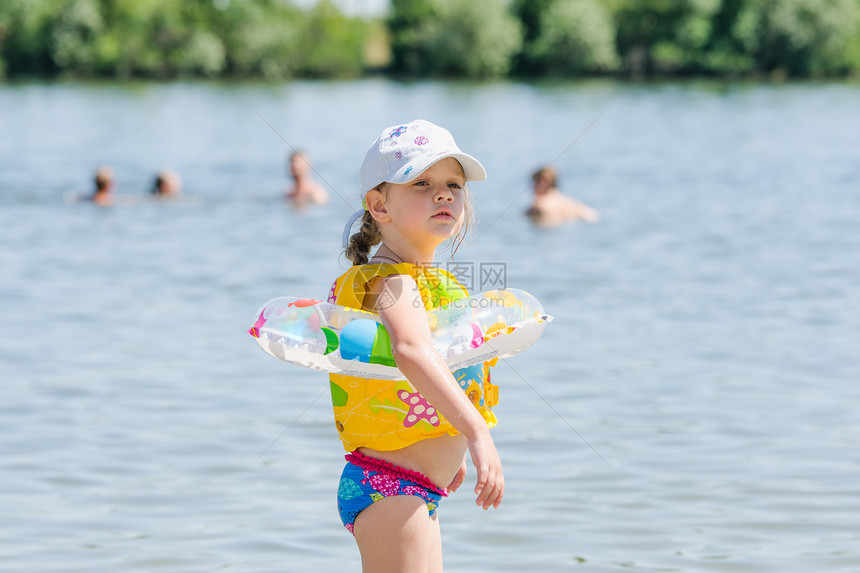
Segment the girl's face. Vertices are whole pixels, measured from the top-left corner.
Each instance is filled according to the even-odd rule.
[[[399,184],[388,184],[383,198],[380,192],[376,191],[384,202],[384,217],[376,219],[382,224],[383,235],[389,235],[395,241],[406,241],[420,248],[436,247],[446,240],[455,237],[463,225],[465,216],[465,175],[459,162],[453,158],[445,158],[433,164],[415,179],[407,183]]]

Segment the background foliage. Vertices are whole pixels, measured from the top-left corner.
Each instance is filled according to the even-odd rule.
[[[297,77],[342,78],[381,72],[407,77],[462,77],[473,78],[611,75],[639,77],[677,75],[808,77],[860,76],[860,0],[468,0],[391,0],[388,12],[382,19],[346,15],[330,0],[303,9],[283,0],[5,0],[0,3],[0,77],[20,75],[91,77],[220,77],[286,79]]]

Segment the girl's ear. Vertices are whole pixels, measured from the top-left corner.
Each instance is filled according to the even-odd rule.
[[[385,198],[382,192],[377,189],[372,189],[365,195],[365,200],[367,208],[374,220],[378,222],[388,222],[391,218],[385,206]]]

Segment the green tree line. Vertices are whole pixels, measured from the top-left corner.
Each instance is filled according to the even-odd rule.
[[[401,77],[461,77],[465,78],[619,76],[725,76],[840,77],[860,75],[860,0],[391,0],[387,14],[379,19],[346,15],[330,0],[323,0],[305,9],[284,0],[1,0],[0,5],[0,76],[140,77],[325,78],[350,78],[378,72]]]

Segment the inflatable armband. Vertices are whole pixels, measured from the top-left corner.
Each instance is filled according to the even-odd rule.
[[[405,378],[394,362],[389,335],[376,314],[311,299],[280,297],[267,302],[256,314],[256,320],[249,332],[264,351],[277,358],[306,368],[367,378],[394,380]],[[513,355],[531,346],[541,336],[545,324],[552,320],[534,297],[522,290],[508,289],[489,291],[453,302],[427,313],[434,346],[453,371],[467,366]]]

